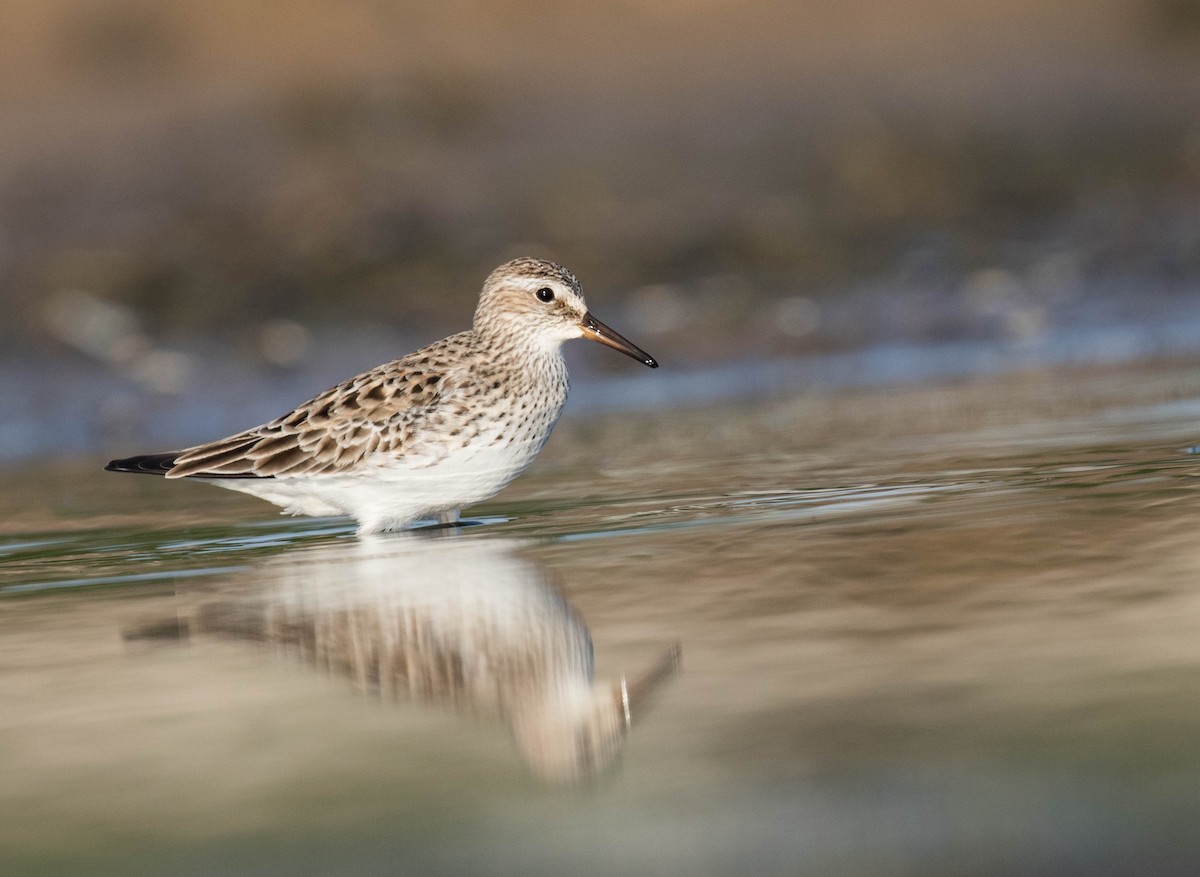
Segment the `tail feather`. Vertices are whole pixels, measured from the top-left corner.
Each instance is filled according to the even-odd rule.
[[[179,452],[157,454],[141,455],[111,461],[104,467],[106,471],[138,473],[164,476],[174,465]]]
[[[193,476],[218,477],[253,477],[253,473],[245,471],[253,467],[253,463],[245,459],[246,451],[253,446],[253,440],[242,440],[234,445],[224,441],[179,452],[175,456],[174,467],[180,471],[172,471],[168,476],[173,478]]]
[[[184,452],[179,451],[167,453],[142,455],[111,461],[104,467],[106,471],[135,473],[165,476],[177,465],[177,460]],[[263,477],[248,473],[227,473],[207,471],[187,472],[183,477],[219,479],[230,478],[250,478]]]

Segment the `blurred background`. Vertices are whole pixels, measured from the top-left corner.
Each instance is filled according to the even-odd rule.
[[[789,0],[624,0],[600,4],[550,4],[528,0],[159,3],[152,0],[15,0],[5,5],[0,36],[0,342],[0,453],[11,458],[200,440],[271,417],[339,379],[467,325],[482,278],[501,260],[527,254],[559,259],[581,277],[595,313],[660,358],[667,368],[609,396],[645,403],[801,388],[814,381],[881,381],[1046,362],[1116,361],[1200,351],[1200,3],[1195,0],[923,0],[812,2]],[[630,362],[601,350],[572,352],[582,383],[630,373]]]
[[[529,0],[6,0],[0,17],[0,874],[381,874],[653,874],[1196,875],[1200,858],[1200,546],[1200,0],[619,0],[554,4]],[[574,389],[567,415],[535,465],[453,535],[399,537],[378,557],[347,520],[280,518],[272,506],[228,491],[103,473],[105,460],[215,438],[272,418],[338,381],[467,326],[484,276],[518,254],[554,258],[578,273],[596,315],[661,360],[653,371],[596,344],[567,344]],[[409,588],[441,596],[457,575],[483,594],[428,618],[508,618],[534,642],[593,640],[595,668],[558,667],[572,685],[640,676],[678,642],[683,666],[630,731],[621,762],[594,758],[570,721],[541,753],[512,739],[542,727],[354,693],[373,670],[355,657],[337,673],[185,627],[207,603],[280,605],[311,590],[404,643],[426,633],[392,596]],[[539,788],[532,777],[567,742],[610,773],[582,792]],[[428,666],[465,679],[466,635],[431,642]],[[129,631],[166,631],[176,642],[123,641]],[[508,665],[539,667],[511,639]]]

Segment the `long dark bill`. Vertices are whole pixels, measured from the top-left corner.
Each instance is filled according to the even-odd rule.
[[[589,311],[580,323],[584,337],[618,350],[652,368],[657,368],[658,364],[655,359],[610,328],[593,317]]]

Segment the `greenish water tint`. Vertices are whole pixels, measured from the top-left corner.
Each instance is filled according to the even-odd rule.
[[[460,528],[358,541],[348,521],[276,518],[268,506],[200,486],[118,478],[76,466],[5,475],[0,560],[0,867],[4,873],[170,874],[567,873],[1055,874],[1190,873],[1200,858],[1200,756],[1194,743],[1200,730],[1200,549],[1194,535],[1200,510],[1196,371],[1182,366],[1091,375],[1046,373],[964,385],[780,399],[750,407],[610,417],[564,425],[535,469]],[[682,668],[671,677],[654,669],[674,642],[682,647]],[[620,678],[635,695],[629,727],[621,714]]]

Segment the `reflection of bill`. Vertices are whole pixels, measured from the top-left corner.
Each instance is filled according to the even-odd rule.
[[[632,681],[595,683],[589,628],[534,562],[517,554],[518,541],[467,537],[427,538],[413,533],[293,552],[262,567],[264,591],[248,598],[207,603],[198,610],[192,626],[201,631],[266,642],[382,695],[453,704],[470,712],[499,716],[509,725],[524,759],[540,778],[559,783],[599,775],[615,763],[631,723],[652,692],[677,669],[679,652],[674,646],[648,671]],[[129,636],[153,636],[162,631],[152,624]]]

